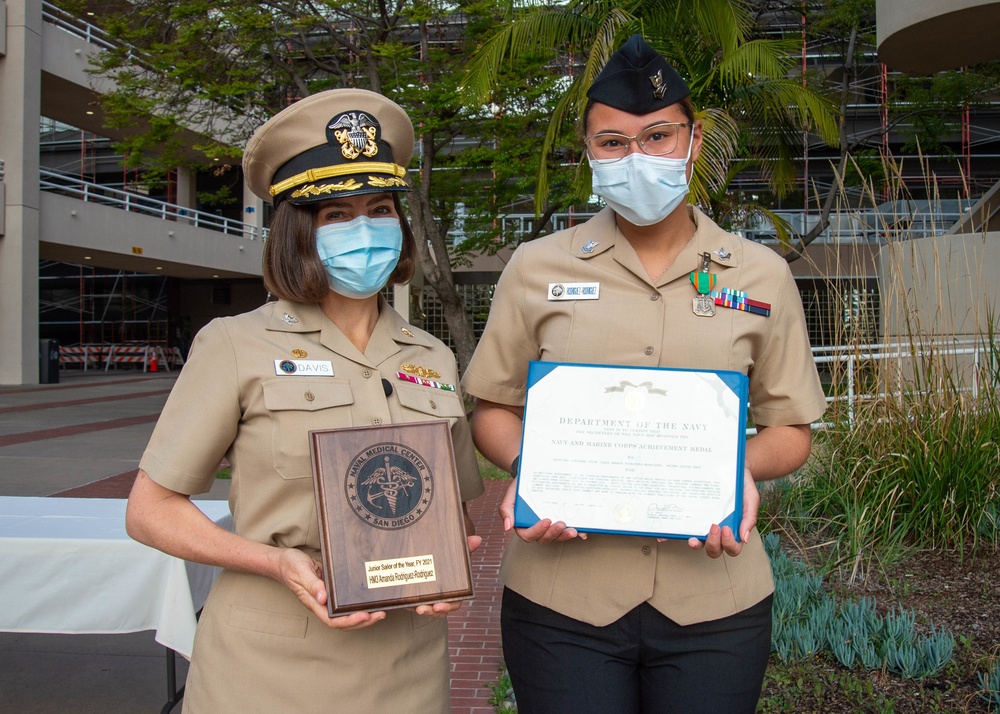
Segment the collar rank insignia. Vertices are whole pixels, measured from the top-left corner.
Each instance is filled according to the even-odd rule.
[[[663,99],[667,91],[667,86],[663,79],[663,73],[661,68],[655,75],[653,75],[648,78],[653,87],[653,96],[657,99]]]
[[[731,256],[731,254],[723,248],[720,247],[720,249],[716,250],[714,254],[718,255],[721,260],[728,260]]]
[[[346,112],[332,120],[327,130],[333,130],[334,136],[340,144],[342,155],[349,160],[356,160],[359,156],[374,157],[378,152],[378,147],[376,143],[377,130],[375,121],[363,112]]]
[[[591,240],[581,247],[581,251],[588,254],[592,253],[596,247],[599,243],[595,241]]]
[[[286,312],[281,318],[284,323],[291,325],[296,324],[300,321],[298,319]]]
[[[414,334],[409,330],[405,327],[401,327],[401,333],[409,337],[414,337]]]

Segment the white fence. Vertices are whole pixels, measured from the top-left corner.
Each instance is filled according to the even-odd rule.
[[[998,368],[996,358],[1000,353],[1000,335],[992,345],[982,339],[970,338],[936,339],[911,344],[900,342],[852,346],[816,347],[812,350],[819,371],[834,372],[845,380],[836,396],[827,396],[827,403],[844,402],[847,408],[848,423],[853,425],[855,418],[855,406],[862,400],[897,398],[901,396],[905,373],[914,369],[915,362],[927,358],[943,361],[961,362],[969,368],[962,373],[948,372],[949,376],[955,378],[956,388],[968,392],[974,400],[979,396],[982,389],[997,389],[999,384],[980,384],[983,367],[989,367],[986,373],[995,374]],[[871,363],[881,363],[885,368],[880,373],[881,379],[867,380],[863,378]],[[864,388],[869,383],[878,384],[880,389],[891,388],[885,378],[886,374],[896,377],[893,391],[868,392]],[[818,426],[831,426],[827,423]]]

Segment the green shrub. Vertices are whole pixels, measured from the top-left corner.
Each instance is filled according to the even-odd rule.
[[[764,509],[778,526],[832,542],[832,562],[850,571],[850,579],[862,576],[879,563],[897,562],[918,549],[950,549],[964,557],[966,551],[1000,543],[1000,400],[994,386],[1000,383],[1000,353],[991,334],[984,342],[985,357],[980,359],[976,383],[985,386],[974,393],[948,371],[944,360],[925,354],[902,391],[866,397],[854,396],[852,403],[838,401],[828,417],[835,425],[816,434],[813,454],[790,488],[769,491],[779,502]],[[901,379],[882,376],[883,385],[899,384]]]

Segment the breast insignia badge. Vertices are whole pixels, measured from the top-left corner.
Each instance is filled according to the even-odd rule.
[[[291,351],[291,355],[296,358],[301,359],[307,357],[307,353],[305,350],[296,348]]]
[[[425,378],[438,378],[442,376],[438,371],[428,368],[407,363],[400,365],[399,370],[406,373]]]
[[[442,376],[438,371],[431,369],[411,364],[401,364],[396,374],[398,379],[423,386],[439,389],[446,391],[457,391],[454,384],[434,381]]]

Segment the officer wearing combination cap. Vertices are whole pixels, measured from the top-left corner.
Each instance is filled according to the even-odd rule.
[[[485,333],[463,380],[464,389],[478,399],[473,418],[474,441],[488,459],[516,473],[529,360],[741,371],[749,376],[750,411],[759,433],[747,443],[743,515],[738,534],[714,524],[703,541],[577,532],[562,522],[545,518],[511,539],[500,570],[505,587],[501,618],[504,656],[521,714],[588,713],[736,714],[754,712],[770,650],[772,578],[756,525],[759,496],[754,482],[782,477],[802,465],[811,449],[810,423],[824,413],[825,401],[811,354],[800,298],[785,261],[770,250],[726,232],[686,200],[693,161],[698,159],[703,137],[685,83],[668,62],[636,34],[614,54],[589,90],[582,130],[595,190],[607,207],[584,224],[520,246],[509,261],[497,287]],[[514,488],[499,508],[506,530],[512,526]],[[552,285],[600,286],[572,292],[587,299],[566,299],[572,291],[552,289]]]
[[[133,538],[176,556],[223,567],[199,622],[185,695],[184,714],[312,712],[449,712],[449,673],[446,615],[458,605],[445,603],[330,618],[319,564],[320,540],[309,452],[308,430],[442,419],[450,421],[463,503],[483,491],[461,395],[454,356],[440,341],[404,321],[378,293],[385,286],[409,281],[415,266],[415,242],[399,202],[414,142],[412,123],[400,107],[378,94],[358,89],[338,89],[315,94],[286,108],[258,129],[245,148],[244,173],[253,192],[276,205],[262,265],[266,288],[279,299],[247,314],[215,320],[199,332],[144,454],[128,506],[127,527]],[[207,491],[223,458],[231,464],[230,500],[236,533],[216,527],[188,498]]]

